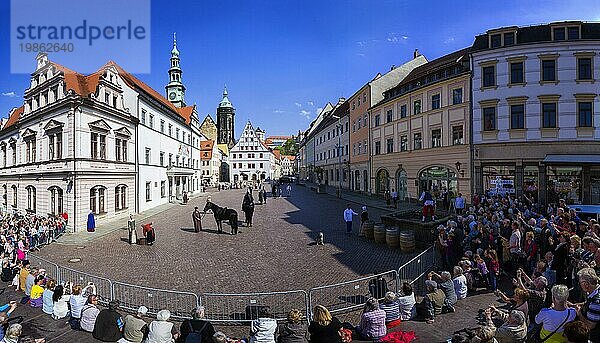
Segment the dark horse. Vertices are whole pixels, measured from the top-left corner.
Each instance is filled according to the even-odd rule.
[[[237,235],[238,229],[238,216],[237,212],[233,209],[229,209],[225,207],[221,207],[209,201],[205,204],[204,212],[211,210],[214,216],[217,226],[219,234],[223,232],[222,227],[222,220],[228,220],[231,227],[231,234]]]

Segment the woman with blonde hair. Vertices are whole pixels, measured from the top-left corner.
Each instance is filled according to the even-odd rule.
[[[46,283],[45,288],[42,295],[42,309],[44,313],[51,315],[53,314],[53,309],[54,303],[52,297],[53,299],[54,290],[56,285],[56,281],[53,279],[48,279]]]
[[[287,316],[287,323],[282,324],[278,327],[277,340],[278,343],[308,343],[308,328],[306,324],[302,322],[302,312],[296,309],[292,309]]]
[[[321,305],[317,305],[314,309],[313,316],[313,320],[308,327],[308,331],[310,335],[310,343],[341,343],[340,329],[342,328],[341,322],[336,318],[332,316],[328,309]]]

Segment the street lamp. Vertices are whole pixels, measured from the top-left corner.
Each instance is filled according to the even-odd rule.
[[[455,164],[457,172],[459,172],[460,173],[463,178],[465,173],[464,170],[461,170],[462,163],[459,161],[458,160]]]

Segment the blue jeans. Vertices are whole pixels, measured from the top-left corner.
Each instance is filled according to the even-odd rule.
[[[352,221],[346,221],[346,231],[347,233],[351,233],[352,231]]]
[[[494,293],[497,289],[497,277],[494,271],[489,271],[488,275],[489,281],[490,286],[493,292],[494,290]]]

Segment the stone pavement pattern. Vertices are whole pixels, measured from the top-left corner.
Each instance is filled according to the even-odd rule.
[[[117,230],[80,246],[53,244],[36,254],[59,264],[113,280],[151,287],[198,292],[252,292],[303,289],[348,280],[378,271],[396,269],[408,260],[410,256],[357,237],[358,221],[356,216],[354,236],[346,237],[342,214],[347,202],[325,194],[318,195],[304,187],[295,187],[291,197],[268,199],[267,205],[257,205],[254,216],[254,224],[252,228],[241,227],[238,236],[215,233],[216,226],[212,215],[205,216],[202,224],[206,231],[197,234],[192,231],[191,213],[195,205],[204,208],[206,197],[193,198],[188,205],[176,205],[161,213],[154,214],[144,221],[154,221],[158,241],[152,246],[137,246],[126,243],[127,230]],[[243,214],[240,208],[244,190],[228,190],[212,193],[212,201],[220,205],[236,209],[242,222]],[[314,240],[321,230],[325,236],[326,246],[314,246]],[[370,212],[371,218],[378,218],[385,211],[371,208]],[[67,261],[72,258],[81,258],[81,263],[71,264]],[[359,204],[352,204],[355,211],[360,212]],[[224,223],[224,230],[229,233],[229,226]]]

